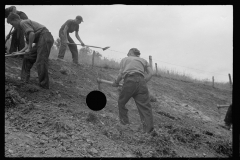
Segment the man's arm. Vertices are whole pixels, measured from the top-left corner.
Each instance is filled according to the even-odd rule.
[[[122,79],[122,75],[123,74],[119,73],[117,78],[115,82],[117,83],[115,84],[119,84],[119,83]]]
[[[25,47],[21,50],[18,52],[23,52],[28,48],[28,44],[26,43],[25,42]]]
[[[75,36],[79,41],[82,45],[83,47],[85,45],[82,41],[78,34],[78,31],[75,31]]]
[[[152,68],[149,66],[147,66],[146,69],[147,74],[145,78],[145,81],[148,82],[152,77],[154,73],[153,72]]]
[[[119,86],[119,82],[122,80],[122,76],[121,71],[118,75],[117,79],[113,82],[112,86],[114,87],[118,87]]]
[[[28,40],[29,38],[28,47],[26,51],[27,52],[28,52],[32,49],[32,45],[35,38],[35,36],[34,32],[31,31],[30,33],[29,31]]]

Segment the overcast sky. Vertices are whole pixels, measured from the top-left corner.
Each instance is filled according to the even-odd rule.
[[[228,82],[228,72],[232,77],[233,69],[233,6],[231,5],[153,5],[67,5],[15,5],[19,11],[25,12],[30,19],[46,26],[50,30],[55,40],[58,36],[59,30],[62,24],[69,19],[74,19],[78,15],[82,16],[84,22],[80,24],[79,31],[79,36],[86,45],[92,45],[102,47],[111,46],[108,50],[104,51],[97,49],[93,49],[99,52],[105,57],[111,58],[118,61],[125,57],[130,48],[138,48],[141,53],[141,57],[147,59],[151,55],[153,59],[153,64],[157,63],[160,68],[165,68],[179,72],[189,74],[196,78],[204,79],[207,78],[211,80],[213,75],[216,82]],[[5,30],[6,34],[10,31],[11,25],[7,24],[5,19]],[[70,35],[76,43],[79,43],[73,32]],[[82,47],[78,46],[79,50]]]

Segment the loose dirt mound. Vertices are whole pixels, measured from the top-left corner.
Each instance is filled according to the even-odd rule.
[[[139,114],[132,98],[126,106],[129,110],[128,114],[131,123],[129,127],[123,127],[119,124],[117,103],[118,93],[118,89],[102,83],[102,88],[107,98],[107,105],[103,110],[96,112],[90,110],[86,104],[86,97],[88,93],[98,88],[96,79],[99,74],[103,79],[110,80],[117,76],[118,71],[113,69],[95,68],[85,65],[75,66],[68,62],[61,62],[54,60],[49,61],[50,90],[43,89],[38,86],[36,67],[31,70],[31,78],[29,83],[23,83],[19,80],[22,61],[20,59],[14,58],[6,58],[5,65],[5,153],[6,157],[120,157],[230,157],[232,153],[231,142],[232,137],[231,132],[224,129],[218,126],[223,121],[226,109],[219,111],[215,106],[218,104],[227,104],[231,103],[232,95],[231,91],[226,90],[222,90],[208,86],[169,79],[162,77],[153,77],[148,86],[150,91],[153,96],[151,101],[154,117],[154,124],[158,135],[154,137],[142,135]]]

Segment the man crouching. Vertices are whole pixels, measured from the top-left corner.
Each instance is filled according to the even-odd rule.
[[[119,115],[120,122],[122,125],[126,125],[130,123],[127,114],[128,110],[125,106],[132,96],[134,100],[139,112],[141,121],[143,125],[143,132],[146,133],[150,133],[154,130],[152,110],[150,102],[149,92],[146,84],[151,78],[153,74],[153,72],[151,68],[146,60],[139,57],[140,56],[140,52],[137,48],[133,48],[129,50],[129,51],[126,58],[122,59],[120,63],[120,69],[119,74],[117,78],[114,82],[112,86],[117,87],[122,79],[124,80],[124,85],[123,83],[122,89],[119,95],[118,101]],[[144,76],[144,72],[147,72],[147,76],[145,78]]]
[[[39,83],[40,87],[47,89],[49,89],[48,65],[48,60],[52,45],[53,45],[54,40],[51,34],[47,28],[41,24],[38,23],[29,19],[23,20],[21,20],[19,16],[15,13],[11,13],[7,18],[7,22],[11,24],[14,27],[19,28],[24,32],[26,39],[27,44],[21,51],[21,52],[25,51],[26,53],[24,56],[22,67],[21,76],[21,80],[28,82],[30,78],[30,70],[35,62],[36,62],[36,67],[37,67]],[[32,47],[32,45],[34,42],[36,46]]]

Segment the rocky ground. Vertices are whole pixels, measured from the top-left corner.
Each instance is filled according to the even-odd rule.
[[[118,93],[118,89],[102,83],[102,88],[107,98],[107,105],[102,111],[91,111],[86,104],[85,100],[88,93],[98,88],[96,78],[99,76],[104,79],[112,81],[118,74],[117,70],[106,68],[92,68],[86,65],[75,66],[70,62],[63,62],[52,59],[49,63],[50,89],[48,90],[38,87],[37,74],[35,64],[31,72],[31,76],[30,83],[26,84],[20,81],[21,59],[12,58],[5,58],[5,156],[8,157],[219,157],[219,158],[232,156],[232,131],[225,130],[220,125],[223,121],[227,108],[218,110],[216,104],[230,104],[232,101],[232,92],[229,90],[223,90],[202,84],[199,84],[160,77],[153,77],[148,84],[149,89],[154,98],[151,103],[153,109],[154,123],[158,136],[154,137],[142,136],[139,114],[132,98],[127,105],[129,118],[131,123],[130,128],[122,128],[117,125],[118,121],[118,112],[117,103]]]

